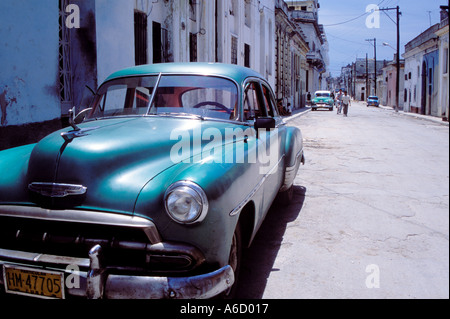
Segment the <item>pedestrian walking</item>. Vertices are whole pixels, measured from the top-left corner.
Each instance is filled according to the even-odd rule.
[[[336,96],[337,108],[337,114],[340,114],[342,110],[342,100],[343,94],[342,89],[340,89]]]
[[[307,92],[307,98],[306,96],[307,100],[307,105],[311,105],[311,93],[309,92]]]
[[[347,91],[344,91],[344,94],[342,98],[343,112],[344,116],[347,117],[348,112],[348,108],[351,102],[351,98],[348,94],[347,96]]]

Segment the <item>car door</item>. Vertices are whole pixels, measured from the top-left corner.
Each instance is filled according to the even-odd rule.
[[[264,196],[266,204],[270,206],[271,203],[276,196],[281,186],[284,173],[284,163],[283,159],[284,155],[285,135],[285,123],[277,111],[274,95],[268,83],[260,82],[260,86],[261,90],[263,107],[265,109],[266,117],[272,117],[275,121],[275,128],[270,130],[265,133],[267,155],[269,156],[268,165],[268,169],[264,186]]]

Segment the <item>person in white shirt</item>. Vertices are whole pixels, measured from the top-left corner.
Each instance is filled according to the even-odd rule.
[[[347,96],[347,91],[344,91],[344,96],[342,97],[343,111],[344,116],[347,117],[348,112],[348,108],[351,103],[351,98],[348,94]]]

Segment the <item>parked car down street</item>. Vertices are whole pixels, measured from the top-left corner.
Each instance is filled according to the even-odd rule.
[[[375,106],[378,107],[379,105],[379,100],[377,96],[369,96],[367,99],[367,107],[371,106]]]

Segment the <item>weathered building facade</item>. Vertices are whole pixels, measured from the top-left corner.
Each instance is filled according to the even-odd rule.
[[[329,76],[329,72],[327,72],[327,65],[329,64],[328,49],[328,45],[323,26],[318,23],[318,15],[320,6],[318,0],[309,0],[307,1],[286,1],[290,11],[291,18],[297,26],[301,29],[309,49],[306,57],[307,61],[306,87],[306,91],[312,93],[317,90],[327,89],[327,79]]]
[[[388,61],[383,68],[383,76],[385,85],[384,85],[380,95],[380,103],[386,106],[396,107],[400,110],[404,110],[404,102],[405,98],[404,93],[404,82],[403,80],[405,72],[405,64],[404,60],[400,59],[399,63],[400,69],[397,71],[396,56],[395,54],[392,61]],[[399,90],[397,94],[397,72],[399,70]],[[398,93],[398,106],[397,103],[397,95]]]
[[[316,38],[307,41],[303,25],[293,22],[291,13],[283,0],[165,0],[161,1],[143,0],[45,0],[38,2],[3,0],[0,4],[3,19],[0,23],[0,59],[2,70],[0,74],[0,127],[13,126],[56,120],[66,117],[70,108],[74,106],[78,109],[84,107],[91,93],[85,86],[95,89],[112,72],[134,65],[167,62],[218,62],[242,65],[253,69],[265,76],[279,97],[294,108],[303,107],[306,93],[320,88],[320,76],[326,68],[322,50],[324,34],[317,23],[317,12],[314,12],[315,22],[311,21]],[[317,1],[312,2],[318,7]]]
[[[277,98],[283,105],[291,110],[305,106],[306,100],[306,92],[307,70],[306,55],[309,50],[301,30],[293,23],[289,16],[290,13],[285,1],[277,0],[275,9],[276,27],[276,50],[275,54],[276,68],[276,80],[275,91]]]
[[[449,63],[449,34],[448,11],[448,6],[447,10],[441,10],[441,20],[439,25],[439,29],[435,32],[439,39],[439,60],[438,81],[439,85],[438,94],[438,116],[440,113],[444,120],[448,121],[449,117]]]
[[[435,33],[439,28],[439,24],[435,24],[409,42],[405,46],[405,52],[403,56],[405,59],[405,70],[406,78],[404,79],[405,85],[405,89],[407,93],[405,103],[405,111],[410,112],[418,113],[426,115],[433,115],[437,116],[437,92],[438,88],[437,81],[438,80],[436,72],[439,60],[438,49],[438,39]]]

